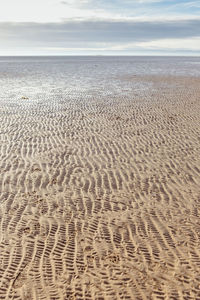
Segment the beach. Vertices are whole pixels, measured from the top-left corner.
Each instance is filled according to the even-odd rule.
[[[27,59],[1,64],[0,79],[1,84],[0,101],[0,299],[49,299],[93,299],[98,300],[137,299],[198,299],[200,295],[200,236],[200,128],[200,65],[188,60],[174,64],[175,58],[168,61],[164,59],[157,62],[152,57],[148,66],[144,58],[132,60],[119,58],[112,61],[112,67],[100,57],[77,63],[75,58],[72,63],[52,60],[54,62],[44,61]]]

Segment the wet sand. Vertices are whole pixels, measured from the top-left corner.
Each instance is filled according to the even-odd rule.
[[[20,94],[17,104],[11,102],[1,104],[0,109],[0,257],[0,299],[50,299],[111,299],[200,299],[200,218],[200,136],[199,132],[200,116],[200,79],[193,77],[157,76],[127,76],[120,80],[133,81],[152,87],[141,94],[134,90],[116,96],[73,99],[57,98],[49,104],[43,102],[31,107],[31,96]]]

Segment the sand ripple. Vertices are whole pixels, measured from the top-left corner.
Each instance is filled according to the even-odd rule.
[[[147,76],[142,79],[138,76],[134,80],[151,86],[150,90],[138,94],[133,90],[127,95],[105,97],[63,97],[55,96],[53,101],[47,98],[38,105],[31,103],[31,99],[19,99],[17,104],[9,103],[1,104],[0,124],[0,191],[0,299],[138,299],[200,299],[200,244],[199,240],[200,226],[199,216],[200,208],[200,168],[199,103],[200,83],[198,78],[184,78]],[[124,77],[124,82],[133,79]]]

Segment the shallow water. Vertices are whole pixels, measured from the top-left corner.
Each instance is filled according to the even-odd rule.
[[[50,100],[61,97],[64,93],[66,98],[67,96],[76,98],[85,96],[90,97],[117,95],[125,91],[126,93],[133,88],[143,91],[149,87],[144,83],[132,80],[131,82],[122,80],[125,76],[144,75],[160,75],[187,76],[200,76],[200,57],[107,57],[101,56],[91,57],[87,56],[77,57],[69,57],[0,57],[0,101],[15,101],[24,96],[28,97],[35,101],[41,100],[42,96],[47,96]]]

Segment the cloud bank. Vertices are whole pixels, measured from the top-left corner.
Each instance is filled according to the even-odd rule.
[[[25,7],[25,12],[18,13],[22,7],[16,5],[16,13],[13,6],[13,14],[12,21],[7,17],[6,10],[9,6],[11,0],[7,0],[5,10],[0,10],[0,55],[13,54],[48,54],[93,54],[148,54],[165,54],[169,53],[176,54],[193,54],[198,55],[200,51],[199,38],[200,40],[200,26],[199,7],[200,1],[189,1],[155,0],[117,0],[113,1],[95,0],[43,0],[41,6],[39,0],[32,1],[28,0],[19,0],[19,3]],[[38,14],[33,13],[38,10]],[[160,14],[161,10],[164,14]]]

